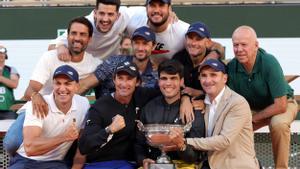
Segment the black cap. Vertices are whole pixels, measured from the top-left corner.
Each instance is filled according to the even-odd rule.
[[[137,67],[136,64],[132,63],[134,62],[124,61],[126,62],[122,62],[118,64],[114,72],[115,75],[120,72],[125,72],[129,74],[130,76],[139,78],[140,75]]]
[[[158,0],[166,4],[171,4],[171,0]],[[152,0],[146,0],[146,4],[148,4],[152,2]]]

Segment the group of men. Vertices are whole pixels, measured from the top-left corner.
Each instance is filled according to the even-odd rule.
[[[139,166],[146,168],[153,163],[158,155],[157,150],[148,145],[143,133],[137,130],[135,120],[139,119],[145,124],[161,123],[166,124],[192,122],[192,127],[189,133],[184,134],[182,130],[173,129],[164,141],[168,143],[164,148],[178,164],[186,164],[192,168],[201,163],[201,168],[260,168],[254,149],[254,131],[266,125],[270,126],[275,164],[275,168],[288,168],[288,162],[290,139],[290,125],[297,115],[297,104],[293,98],[293,91],[284,79],[282,70],[276,58],[259,47],[255,31],[250,26],[240,26],[233,32],[232,39],[235,57],[227,66],[220,60],[224,55],[224,49],[220,44],[211,40],[211,35],[206,25],[200,21],[189,25],[182,21],[172,21],[171,0],[146,0],[146,13],[130,15],[127,9],[120,8],[120,0],[97,0],[95,9],[90,15],[73,19],[69,24],[67,34],[56,39],[49,49],[41,58],[36,67],[23,99],[30,100],[20,111],[26,112],[20,115],[13,126],[21,126],[23,133],[13,130],[23,137],[15,153],[16,146],[10,143],[5,146],[13,153],[10,168],[68,168],[63,160],[73,142],[78,139],[78,144],[71,168],[135,168]],[[132,40],[133,56],[117,56],[121,35],[126,29]],[[86,99],[75,93],[83,93],[97,85],[97,100],[91,107]],[[6,139],[15,142],[12,135],[16,134],[9,131]]]

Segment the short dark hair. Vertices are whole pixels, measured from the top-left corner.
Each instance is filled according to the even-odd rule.
[[[121,4],[120,0],[96,0],[96,8],[97,10],[100,3],[107,5],[115,5],[116,7],[116,9],[118,12]]]
[[[68,35],[70,33],[70,29],[73,23],[80,23],[84,25],[88,28],[89,37],[92,37],[93,31],[93,27],[89,20],[82,16],[81,17],[77,17],[71,20],[69,23],[67,33],[68,31]]]
[[[158,75],[160,78],[161,73],[164,72],[171,75],[174,75],[178,73],[181,79],[182,77],[183,79],[184,72],[184,68],[183,66],[179,61],[171,59],[172,60],[166,60],[160,63],[158,67]]]

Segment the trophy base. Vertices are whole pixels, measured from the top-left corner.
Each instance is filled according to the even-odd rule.
[[[150,164],[149,167],[149,169],[175,169],[175,165],[173,164]]]

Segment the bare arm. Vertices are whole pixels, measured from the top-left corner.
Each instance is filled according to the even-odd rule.
[[[221,59],[225,58],[225,50],[223,46],[219,43],[214,41],[209,41],[212,42],[208,44],[207,48],[211,51],[207,56],[206,58],[211,58],[216,59],[223,58]]]
[[[85,78],[80,80],[79,82],[80,86],[80,89],[78,91],[79,94],[83,94],[89,90],[90,89],[96,86],[100,83],[94,74],[90,74],[89,76]]]
[[[252,118],[253,123],[258,123],[256,122],[262,121],[266,119],[270,119],[272,116],[286,112],[287,106],[287,97],[285,96],[281,96],[283,97],[276,98],[274,99],[274,103],[271,105],[267,107],[261,111],[257,113],[254,114]]]
[[[32,80],[31,79],[27,88],[23,97],[24,100],[29,101],[31,100],[31,97],[33,93],[38,93],[42,88],[43,86],[44,85],[39,82]]]
[[[79,150],[79,148],[77,148],[76,153],[74,157],[73,162],[72,169],[82,169],[84,165],[86,160],[86,156],[81,154]]]
[[[24,141],[24,145],[25,151],[28,156],[32,156],[41,155],[46,153],[52,150],[58,146],[62,143],[70,141],[73,141],[78,138],[78,132],[74,124],[71,124],[65,132],[55,137],[50,138],[42,137],[41,138],[42,128],[35,126],[27,126],[23,128]]]
[[[1,75],[0,76],[0,83],[2,83],[8,87],[13,89],[17,88],[19,81],[19,76],[16,74],[12,74],[11,73],[10,78],[7,78]]]
[[[32,80],[31,79],[29,85],[27,88],[24,96],[23,99],[29,101],[27,100],[32,100],[33,110],[33,115],[34,113],[37,117],[42,118],[46,117],[48,113],[48,105],[44,99],[38,92],[40,91],[43,86],[42,84],[36,81]]]
[[[48,49],[48,51],[56,49],[56,45],[54,44],[49,44]]]

